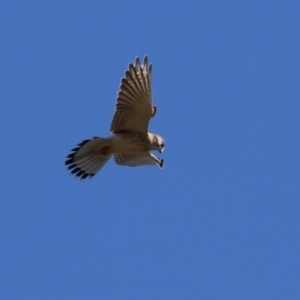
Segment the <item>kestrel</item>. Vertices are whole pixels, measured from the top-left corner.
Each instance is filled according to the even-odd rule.
[[[152,64],[148,64],[147,56],[141,66],[139,58],[136,58],[134,64],[130,63],[125,75],[121,80],[121,84],[116,101],[116,106],[110,129],[112,135],[107,138],[95,137],[92,139],[82,141],[78,146],[72,149],[65,162],[72,174],[82,179],[93,177],[108,161],[113,154],[116,164],[123,166],[130,166],[153,165],[163,168],[163,161],[153,155],[150,151],[157,150],[161,153],[164,149],[164,141],[161,136],[148,132],[148,127],[150,119],[155,116],[157,110],[156,106],[152,106],[151,85]]]

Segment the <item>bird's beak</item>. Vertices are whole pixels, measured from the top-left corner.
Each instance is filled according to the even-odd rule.
[[[162,153],[164,149],[165,148],[162,148],[158,150],[160,151],[158,152]]]

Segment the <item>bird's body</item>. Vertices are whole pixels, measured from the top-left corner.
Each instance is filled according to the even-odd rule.
[[[151,142],[148,134],[145,134],[137,132],[121,132],[115,134],[108,138],[111,142],[111,152],[112,154],[121,153],[133,153],[137,152],[150,151],[151,149]]]
[[[134,65],[130,64],[128,70],[121,82],[120,90],[117,99],[116,108],[111,125],[111,131],[113,134],[107,138],[95,137],[90,140],[85,140],[72,150],[73,152],[67,156],[66,164],[71,173],[82,179],[94,176],[105,164],[113,154],[117,164],[125,166],[156,165],[162,168],[163,161],[154,156],[150,151],[155,150],[162,152],[164,148],[164,140],[159,135],[148,132],[148,125],[150,120],[156,113],[156,107],[152,106],[151,87],[151,74],[152,66],[148,64],[147,57],[145,57],[143,65],[141,65],[137,57]]]

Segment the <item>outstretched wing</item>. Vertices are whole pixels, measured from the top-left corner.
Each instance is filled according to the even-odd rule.
[[[152,64],[149,65],[147,57],[144,58],[143,66],[141,65],[138,57],[137,57],[134,65],[130,63],[128,69],[125,73],[125,77],[122,78],[120,87],[117,98],[116,109],[112,121],[110,131],[113,133],[117,133],[123,131],[136,131],[144,133],[148,133],[148,126],[150,119],[156,114],[156,107],[152,106],[151,85],[151,80]]]
[[[156,157],[150,152],[141,152],[139,153],[118,154],[115,154],[114,159],[115,157],[115,161],[118,165],[136,167],[134,166],[151,165],[156,165],[161,168],[163,167],[163,163],[164,161]]]

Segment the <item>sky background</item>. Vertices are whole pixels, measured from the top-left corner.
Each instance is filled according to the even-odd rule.
[[[2,0],[0,6],[0,102],[1,161],[0,216],[0,298],[10,300],[47,299],[247,299],[300,299],[300,83],[300,1],[63,1],[14,1]],[[119,167],[112,160],[91,180],[80,181],[69,175],[64,165],[65,157],[78,142],[94,136],[108,136],[116,96],[121,79],[128,65],[137,56],[147,55],[153,64],[153,99],[159,110],[150,125],[150,130],[163,136],[166,144],[165,152],[157,157],[165,159],[164,169],[149,166],[136,168]]]

